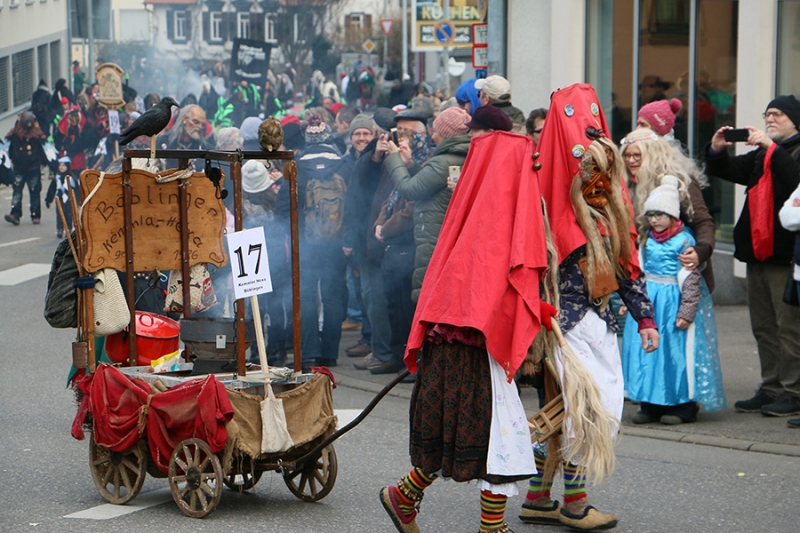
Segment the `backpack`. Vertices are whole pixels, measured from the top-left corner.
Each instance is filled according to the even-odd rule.
[[[306,187],[304,216],[305,224],[305,238],[312,243],[322,243],[338,236],[342,228],[346,187],[344,179],[337,173],[333,173],[330,177],[311,179]]]

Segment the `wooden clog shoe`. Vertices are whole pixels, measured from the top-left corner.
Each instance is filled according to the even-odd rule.
[[[562,507],[560,511],[560,523],[565,526],[576,531],[585,532],[605,530],[616,527],[618,520],[614,515],[601,513],[592,506],[587,506],[582,514],[574,514],[567,511]]]
[[[401,533],[421,533],[415,521],[417,513],[416,510],[409,515],[404,514],[400,509],[398,504],[397,497],[398,488],[394,486],[388,486],[381,489],[379,495],[381,503],[392,520],[397,530]]]
[[[523,504],[519,515],[520,520],[527,524],[552,525],[557,525],[561,524],[560,516],[559,501],[553,501],[550,506],[537,506],[526,503]]]

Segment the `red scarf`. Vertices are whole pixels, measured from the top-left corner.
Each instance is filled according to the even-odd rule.
[[[750,216],[751,236],[754,256],[759,261],[763,261],[772,256],[774,249],[774,199],[771,160],[777,144],[773,143],[767,150],[764,157],[762,179],[748,191],[748,211]]]
[[[681,220],[676,220],[674,224],[670,227],[661,232],[657,232],[653,229],[651,229],[650,233],[653,239],[658,243],[662,243],[668,240],[679,232],[683,229],[683,224]]]

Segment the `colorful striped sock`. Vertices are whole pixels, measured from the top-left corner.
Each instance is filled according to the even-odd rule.
[[[573,464],[564,462],[563,464],[564,496],[564,503],[566,504],[586,497],[586,489],[585,491],[586,478],[585,474],[578,474],[579,467]]]
[[[482,490],[480,499],[481,511],[481,517],[480,532],[492,532],[500,528],[504,522],[504,514],[508,496],[496,494],[486,490]]]
[[[415,467],[410,471],[408,475],[401,480],[401,482],[411,494],[420,496],[419,498],[413,499],[409,497],[401,490],[397,490],[398,506],[407,516],[413,513],[415,508],[423,493],[424,489],[431,485],[437,476],[435,475],[426,475],[420,468]]]
[[[526,496],[526,503],[530,503],[541,498],[550,498],[553,481],[552,477],[549,479],[544,479],[545,462],[546,458],[534,453],[537,474],[530,478],[528,489]]]

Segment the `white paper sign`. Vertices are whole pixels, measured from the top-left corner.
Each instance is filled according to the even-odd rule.
[[[109,128],[110,134],[120,134],[120,127],[119,112],[116,110],[110,110],[107,112],[108,116]]]
[[[263,226],[228,234],[227,239],[233,282],[234,291],[236,299],[240,299],[272,291],[272,287],[269,269],[269,264]]]

